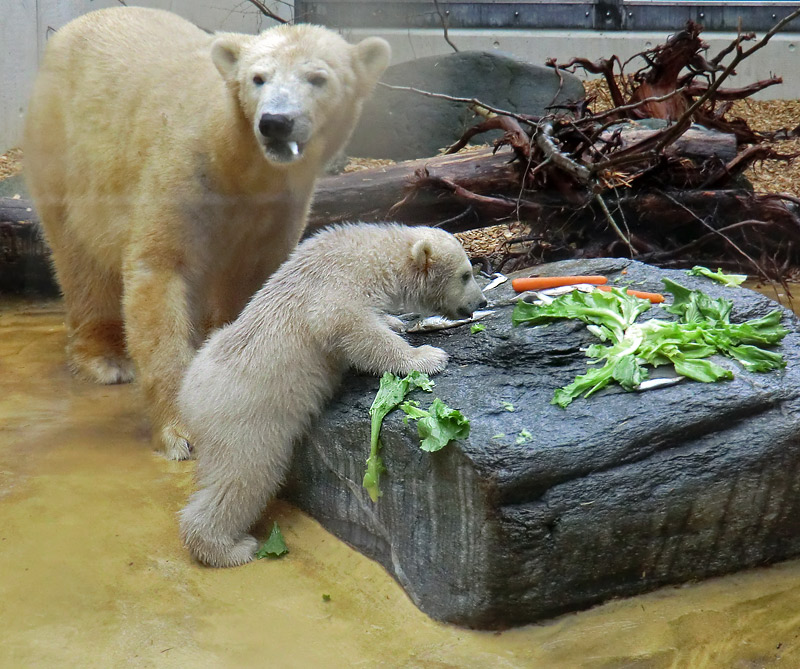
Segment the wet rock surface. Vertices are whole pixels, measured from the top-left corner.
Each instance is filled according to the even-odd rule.
[[[417,59],[389,67],[381,79],[384,83],[469,99],[476,98],[483,103],[508,111],[532,115],[544,115],[548,105],[580,100],[585,94],[580,78],[567,72],[561,72],[562,80],[552,68],[531,64],[503,54],[483,51],[467,51]],[[345,152],[350,156],[404,160],[435,156],[440,149],[457,141],[466,129],[475,123],[475,114],[462,103],[424,96],[410,91],[397,91],[378,86],[365,104],[359,123]],[[501,136],[500,131],[476,136],[475,143],[484,143]]]
[[[727,358],[715,359],[735,372],[733,381],[711,384],[689,382],[640,393],[628,393],[614,386],[587,400],[579,398],[565,410],[549,404],[555,390],[586,370],[586,358],[581,349],[595,340],[582,324],[564,320],[544,328],[510,327],[512,289],[509,282],[487,295],[497,310],[481,333],[471,334],[469,325],[433,334],[409,335],[411,341],[441,346],[452,356],[448,368],[436,378],[434,394],[471,419],[472,436],[431,455],[419,449],[415,425],[405,425],[398,410],[386,417],[382,432],[385,468],[380,501],[373,504],[361,484],[369,448],[369,410],[379,379],[352,375],[296,454],[285,496],[319,520],[328,530],[385,566],[423,611],[443,621],[479,628],[499,628],[538,620],[621,596],[777,561],[800,554],[800,435],[800,322],[786,310],[784,323],[791,331],[780,347],[789,365],[783,371],[752,375]],[[603,274],[642,290],[662,291],[661,276],[734,302],[733,322],[760,316],[780,306],[755,292],[619,259],[559,262],[537,268],[537,274]],[[433,397],[418,391],[413,396],[426,408]],[[656,306],[642,317],[663,317]]]

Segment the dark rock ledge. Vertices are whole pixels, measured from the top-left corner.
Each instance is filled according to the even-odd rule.
[[[435,394],[471,419],[472,435],[432,455],[419,450],[415,426],[404,424],[399,410],[387,417],[382,431],[387,472],[382,481],[383,497],[374,505],[361,486],[369,445],[369,409],[379,380],[353,374],[297,452],[285,496],[317,519],[333,533],[386,567],[421,609],[436,619],[476,628],[505,628],[584,608],[613,597],[633,595],[665,585],[701,579],[800,555],[800,435],[800,322],[787,310],[784,323],[792,330],[781,347],[789,365],[781,372],[751,375],[726,358],[718,361],[734,370],[734,381],[708,385],[691,382],[641,393],[627,393],[614,386],[587,400],[578,399],[565,410],[549,404],[554,390],[587,369],[582,347],[594,340],[579,324],[561,321],[546,328],[511,328],[509,283],[488,294],[499,306],[482,333],[471,335],[468,326],[410,339],[443,347],[451,354],[451,364],[436,380]],[[669,276],[686,286],[734,300],[734,321],[763,315],[778,305],[755,292],[724,287],[679,271],[665,271],[623,259],[559,262],[536,269],[541,274],[605,274],[612,278],[626,267],[624,280],[643,290],[661,291],[661,276]],[[532,434],[529,443],[516,443],[523,429]],[[426,407],[431,400],[419,391],[416,396]],[[501,402],[511,402],[517,410],[508,413]],[[643,318],[659,315],[654,307]]]

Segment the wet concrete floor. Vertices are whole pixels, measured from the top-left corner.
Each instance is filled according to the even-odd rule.
[[[191,490],[193,464],[168,462],[151,452],[140,401],[133,386],[102,387],[72,378],[65,366],[63,312],[60,302],[12,303],[0,302],[0,667],[466,667],[643,667],[800,667],[800,560],[606,604],[542,624],[495,633],[466,630],[434,622],[418,611],[391,577],[379,567],[327,533],[315,521],[285,503],[274,503],[267,515],[278,520],[291,550],[282,560],[258,562],[232,570],[213,570],[194,565],[178,541],[175,515]]]

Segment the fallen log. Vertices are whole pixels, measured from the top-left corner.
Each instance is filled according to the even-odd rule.
[[[488,194],[496,193],[507,194],[518,188],[520,167],[512,161],[514,156],[507,152],[494,154],[492,148],[470,152],[402,162],[393,165],[324,177],[318,181],[309,221],[309,228],[317,228],[334,223],[354,220],[373,221],[392,219],[409,224],[434,224],[463,212],[465,207],[453,198],[449,198],[434,190],[417,190],[413,194],[409,192],[418,176],[426,174],[443,177],[472,192]],[[484,223],[476,221],[471,227],[481,227]]]
[[[510,151],[481,150],[438,157],[320,178],[309,222],[309,230],[347,220],[381,221],[394,220],[408,224],[437,225],[453,233],[522,219],[541,243],[505,269],[567,258],[625,255],[653,263],[718,264],[727,254],[747,272],[754,272],[752,258],[757,257],[770,268],[800,265],[800,206],[790,198],[733,189],[714,189],[618,188],[604,193],[604,205],[627,229],[632,246],[621,244],[619,234],[612,230],[596,198],[578,199],[573,191],[520,189],[520,173],[524,166]],[[55,293],[48,254],[30,201],[0,197],[0,291],[5,293],[34,292]]]

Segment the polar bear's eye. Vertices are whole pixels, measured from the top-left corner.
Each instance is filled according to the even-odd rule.
[[[471,277],[472,276],[471,272],[466,271],[462,274],[461,278],[463,282],[463,283],[467,283]]]
[[[260,86],[264,84],[265,80],[263,76],[259,75],[255,75],[253,78],[253,82],[256,86]]]
[[[327,82],[328,78],[326,74],[321,72],[317,72],[309,75],[308,80],[313,86],[320,87],[324,86]]]

